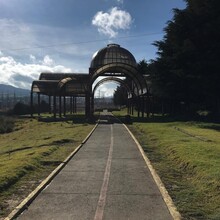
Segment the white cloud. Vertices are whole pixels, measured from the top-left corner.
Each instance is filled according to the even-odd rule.
[[[53,60],[47,55],[45,56],[43,60],[41,60],[37,61],[35,57],[33,55],[29,55],[31,59],[35,59],[36,63],[28,64],[24,64],[15,60],[13,57],[9,56],[0,57],[0,83],[7,84],[21,88],[23,88],[30,89],[32,81],[38,79],[40,73],[43,72],[51,72],[51,73],[55,72],[64,73],[71,72],[73,71],[69,68],[65,67],[61,65],[55,65]]]
[[[49,55],[46,55],[43,60],[42,63],[43,65],[50,66],[54,65],[54,63],[53,59],[50,58]]]
[[[15,63],[15,61],[11,56],[5,57],[2,56],[0,59],[0,63],[5,64],[14,65]]]
[[[110,97],[114,95],[114,91],[116,90],[117,86],[117,84],[113,83],[105,83],[107,84],[103,84],[99,86],[95,93],[95,97],[101,98],[102,97]]]
[[[130,28],[132,22],[132,18],[130,14],[128,12],[121,10],[116,7],[113,7],[112,9],[105,13],[102,11],[97,12],[95,16],[93,17],[92,24],[95,26],[97,26],[99,32],[104,34],[112,38],[117,36],[119,30],[125,30]]]
[[[33,63],[37,62],[36,61],[36,57],[35,56],[31,54],[29,57],[30,61]]]
[[[90,39],[94,39],[96,35],[96,31],[91,31],[91,25],[87,28],[83,27],[75,28],[57,27],[45,25],[34,24],[22,22],[21,20],[5,19],[0,19],[0,30],[1,36],[0,45],[0,49],[2,53],[0,53],[0,57],[4,54],[8,54],[4,56],[10,56],[14,57],[23,63],[36,63],[43,57],[48,54],[53,54],[53,59],[64,66],[68,66],[76,71],[81,72],[88,72],[89,63],[90,63],[93,52],[99,48],[100,42],[96,42],[88,44],[76,43],[79,42],[88,41],[88,36],[90,36]],[[34,57],[37,59],[36,61]]]

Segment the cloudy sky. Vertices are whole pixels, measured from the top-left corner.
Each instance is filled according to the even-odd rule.
[[[172,8],[185,8],[184,0],[76,0],[0,0],[0,83],[9,84],[17,87],[30,89],[31,82],[37,78],[41,72],[64,72],[87,73],[92,56],[97,50],[104,47],[109,43],[116,43],[129,50],[135,57],[137,62],[143,59],[149,60],[155,58],[156,48],[151,44],[156,40],[160,40],[163,36],[163,29],[166,25],[167,21],[172,18]],[[99,88],[101,94],[108,95],[115,89],[116,85],[112,84],[105,84]]]

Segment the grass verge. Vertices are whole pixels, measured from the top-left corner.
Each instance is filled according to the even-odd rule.
[[[174,202],[184,219],[194,219],[215,220],[220,219],[220,138],[219,131],[220,125],[218,124],[189,121],[187,122],[179,121],[181,122],[168,120],[168,123],[163,119],[150,119],[144,123],[137,119],[133,118],[134,123],[128,126],[139,141],[148,157],[151,161],[165,185]]]
[[[39,121],[35,119],[31,119],[25,118],[16,120],[14,132],[0,135],[0,218],[4,217],[44,179],[56,167],[77,147],[88,134],[94,126],[94,125],[86,123],[84,119],[80,117],[81,121],[77,120],[77,117],[74,119],[74,124],[72,119],[58,122],[54,121],[46,122]]]

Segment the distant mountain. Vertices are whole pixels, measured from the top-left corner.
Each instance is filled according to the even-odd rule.
[[[0,84],[0,97],[2,93],[3,94],[7,94],[11,96],[15,94],[17,96],[29,96],[30,94],[30,90],[18,88],[14,87],[10,85]]]

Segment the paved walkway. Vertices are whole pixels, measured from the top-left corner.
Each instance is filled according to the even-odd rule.
[[[41,193],[28,208],[18,219],[38,220],[40,219],[44,220],[49,219],[59,220],[63,219],[68,220],[126,220],[168,220],[172,219],[159,191],[135,143],[123,125],[119,123],[109,116],[102,116],[101,122],[87,142],[54,179],[46,189],[41,192]],[[111,123],[106,123],[109,118]]]

